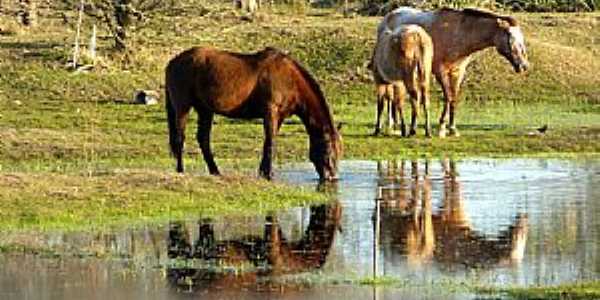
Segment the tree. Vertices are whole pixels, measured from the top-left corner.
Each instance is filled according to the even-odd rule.
[[[173,1],[149,0],[86,0],[84,6],[84,13],[89,16],[93,17],[105,24],[113,36],[115,44],[115,49],[122,51],[128,50],[129,46],[129,36],[135,24],[142,22],[145,18],[146,13],[169,5],[173,5]],[[72,6],[79,7],[79,0],[62,0],[63,3]]]

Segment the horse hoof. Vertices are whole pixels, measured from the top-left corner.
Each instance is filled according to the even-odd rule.
[[[441,129],[438,134],[439,137],[441,138],[445,138],[447,133],[446,134],[446,130],[445,129]]]
[[[381,133],[379,132],[381,131],[377,130],[373,132],[372,135],[373,136],[377,136]]]
[[[390,130],[390,135],[393,136],[402,136],[402,132],[398,130],[392,130],[391,132]]]
[[[456,130],[452,130],[452,128],[449,133],[450,136],[456,137],[460,137],[460,133]]]
[[[261,170],[260,172],[259,170],[259,176],[265,179],[270,181],[270,179],[271,181],[273,176],[272,172],[266,172]]]

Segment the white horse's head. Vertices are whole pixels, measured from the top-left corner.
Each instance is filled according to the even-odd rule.
[[[510,62],[516,72],[519,73],[527,70],[529,66],[524,36],[520,27],[513,19],[505,20],[507,19],[498,19],[498,24],[500,29],[496,34],[494,38],[495,46],[498,52]]]

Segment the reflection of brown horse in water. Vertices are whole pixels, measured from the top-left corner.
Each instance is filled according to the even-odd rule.
[[[515,19],[509,16],[503,16],[488,12],[472,9],[457,10],[445,8],[433,11],[423,11],[406,7],[401,7],[387,14],[378,26],[377,39],[387,29],[392,30],[406,24],[416,24],[424,28],[431,37],[434,45],[434,56],[432,70],[443,91],[445,104],[440,119],[440,136],[446,136],[446,119],[449,118],[449,130],[451,135],[458,135],[455,124],[455,117],[458,101],[460,86],[473,53],[491,47],[495,47],[499,53],[509,61],[516,72],[525,71],[528,67],[528,63],[524,38],[520,27]],[[403,102],[404,95],[401,88],[397,90],[395,103]]]
[[[494,239],[489,239],[473,230],[465,213],[459,182],[456,176],[455,164],[446,160],[442,163],[445,176],[441,212],[437,214],[432,214],[431,193],[431,181],[428,175],[428,167],[426,163],[424,177],[419,175],[418,163],[413,162],[410,179],[400,182],[400,190],[407,190],[406,192],[382,193],[383,198],[382,209],[382,244],[400,245],[410,264],[419,264],[433,260],[449,265],[460,264],[472,267],[477,266],[489,266],[498,264],[517,263],[523,258],[528,231],[527,218],[523,215],[518,215],[513,225]],[[400,169],[399,178],[404,178],[403,165]]]
[[[221,241],[216,240],[212,224],[208,222],[201,222],[199,226],[199,233],[197,241],[192,245],[189,235],[181,223],[172,223],[169,233],[169,249],[168,254],[170,259],[198,259],[219,266],[238,268],[246,266],[245,270],[234,274],[230,272],[217,272],[200,269],[169,269],[169,275],[172,282],[180,286],[184,277],[191,280],[197,287],[225,287],[229,288],[250,286],[259,283],[258,278],[271,275],[289,274],[314,270],[322,267],[326,260],[341,222],[341,206],[338,202],[328,205],[322,205],[310,208],[310,221],[300,241],[289,241],[284,238],[276,217],[268,215],[262,236],[247,236],[240,239]],[[259,269],[247,268],[248,264]]]
[[[183,52],[171,60],[166,69],[166,102],[171,150],[177,161],[177,172],[183,172],[182,154],[185,136],[184,132],[187,116],[192,107],[199,114],[197,139],[210,174],[219,175],[210,147],[210,134],[214,113],[233,118],[262,118],[264,122],[265,139],[262,159],[259,170],[261,175],[270,179],[272,175],[272,159],[275,149],[275,138],[285,118],[295,114],[302,120],[310,137],[310,157],[321,179],[333,179],[336,175],[338,157],[341,151],[341,140],[324,96],[316,80],[296,61],[276,49],[268,48],[253,54],[242,54],[220,51],[208,48],[193,48]]]

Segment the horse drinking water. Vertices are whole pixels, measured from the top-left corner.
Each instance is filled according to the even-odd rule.
[[[198,114],[198,124],[197,139],[210,174],[220,175],[210,147],[210,134],[214,113],[231,118],[240,118],[245,119],[262,118],[264,123],[264,133],[265,137],[262,159],[259,170],[260,175],[268,179],[272,179],[272,160],[275,150],[275,138],[285,118],[295,114],[301,119],[309,135],[309,156],[321,180],[330,180],[336,177],[338,158],[341,154],[341,137],[336,128],[326,100],[316,80],[295,60],[274,48],[268,48],[253,54],[232,53],[209,48],[193,48],[179,54],[169,62],[166,71],[166,106],[168,121],[170,148],[177,162],[176,170],[180,173],[184,171],[182,154],[185,136],[184,132],[188,113],[193,107]]]
[[[449,117],[449,134],[459,136],[455,123],[455,115],[457,108],[460,86],[473,53],[491,47],[495,47],[499,53],[509,61],[517,73],[527,70],[529,66],[523,34],[517,21],[513,17],[500,15],[490,12],[473,9],[456,10],[447,8],[431,11],[423,11],[407,7],[401,7],[387,14],[378,26],[377,34],[378,38],[384,30],[393,30],[400,26],[408,24],[415,24],[424,28],[431,37],[434,45],[434,54],[432,70],[437,80],[442,87],[444,98],[444,107],[440,119],[440,136],[446,136],[446,121]],[[401,93],[396,97],[404,97]]]

